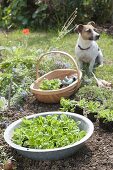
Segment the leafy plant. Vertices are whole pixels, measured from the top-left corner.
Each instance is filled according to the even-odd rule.
[[[29,26],[35,28],[36,30],[38,26],[45,28],[49,27],[50,28],[56,27],[59,28],[64,24],[71,14],[77,8],[78,8],[77,13],[76,22],[80,22],[81,20],[81,23],[91,20],[97,21],[99,23],[106,23],[106,22],[111,20],[113,5],[112,0],[106,1],[101,1],[95,0],[97,1],[85,0],[70,0],[72,1],[67,0],[63,1],[59,0],[37,0],[33,1],[29,0],[11,0],[9,1],[4,1],[2,2],[0,7],[1,11],[0,10],[1,21],[0,26],[7,28],[20,26],[20,27],[24,27]],[[67,33],[68,30],[63,30],[63,34]],[[73,26],[75,25],[73,22]],[[62,37],[62,33],[61,31],[61,35]],[[107,13],[108,15],[105,14]]]
[[[8,104],[6,99],[4,97],[0,97],[0,111],[4,111],[7,107]]]
[[[55,90],[59,89],[61,84],[61,80],[59,79],[55,79],[47,80],[49,79],[44,79],[41,83],[39,87],[40,89],[45,90]]]
[[[104,108],[107,109],[113,110],[113,106],[112,102],[113,100],[112,99],[108,99],[105,103],[104,101]]]
[[[12,79],[12,83],[11,98],[11,103],[15,105],[19,102],[20,103],[22,103],[23,99],[23,93],[27,93],[27,95],[30,94],[29,89],[29,87],[34,80],[35,78],[36,70],[35,72],[36,62],[36,58],[37,53],[35,48],[31,50],[32,49],[26,49],[26,47],[22,45],[18,45],[14,47],[7,47],[8,49],[9,50],[5,49],[3,54],[4,56],[5,57],[1,60],[0,67],[0,89],[1,95],[8,99],[8,98],[10,79]]]
[[[91,85],[87,86],[81,87],[76,95],[77,100],[78,99],[85,98],[89,101],[91,100],[93,101],[97,101],[101,103],[102,104],[108,100],[110,99],[113,100],[113,94],[112,90],[105,89],[99,88],[96,86],[92,85],[90,86]]]
[[[66,99],[62,97],[60,101],[60,107],[61,105],[60,110],[61,110],[65,112],[72,111],[70,112],[74,112],[75,106],[77,103],[75,100]]]
[[[90,101],[88,102],[87,103],[86,108],[87,108],[89,112],[98,112],[98,111],[100,104],[99,102]]]
[[[85,98],[82,99],[77,102],[77,105],[81,107],[81,108],[85,108],[87,106],[87,102]]]
[[[61,109],[60,107],[61,110],[66,112],[67,111],[75,112],[76,105],[82,108],[85,108],[87,104],[87,102],[84,98],[79,101],[77,101],[69,99],[61,98],[60,103]]]
[[[82,130],[80,130],[78,124],[79,126],[80,122],[77,122],[68,116],[64,114],[59,115],[55,114],[56,115],[49,115],[45,117],[40,116],[37,118],[29,119],[29,120],[25,118],[23,120],[19,127],[14,130],[13,136],[12,138],[13,142],[24,147],[33,148],[48,149],[53,148],[57,148],[65,146],[76,142],[77,141],[81,140],[86,134],[86,132]]]
[[[101,109],[99,112],[97,117],[100,118],[106,119],[103,121],[108,122],[113,121],[113,110],[107,109]]]

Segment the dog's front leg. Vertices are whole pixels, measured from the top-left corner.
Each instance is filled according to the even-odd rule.
[[[92,60],[90,63],[89,68],[89,73],[92,73],[94,67],[95,61],[96,60]]]
[[[103,65],[103,55],[101,50],[99,50],[99,56],[98,54],[99,62],[100,66],[98,67],[102,67]]]
[[[80,70],[84,69],[83,68],[83,62],[80,60],[78,60],[78,65]]]

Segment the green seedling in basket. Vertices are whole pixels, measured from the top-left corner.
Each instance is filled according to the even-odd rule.
[[[55,90],[60,89],[61,84],[61,80],[59,79],[55,79],[47,80],[49,79],[44,79],[41,83],[39,87],[41,88],[39,89],[46,90]]]

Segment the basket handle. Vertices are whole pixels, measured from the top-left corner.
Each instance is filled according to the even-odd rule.
[[[41,61],[44,56],[52,53],[54,54],[55,52],[55,54],[58,53],[65,55],[66,57],[71,59],[73,63],[76,68],[78,77],[78,82],[80,82],[80,71],[76,62],[74,58],[69,54],[63,51],[52,51],[45,53],[41,55],[39,59],[37,61],[36,74],[36,78],[38,79],[40,77],[38,72],[39,68],[38,70],[39,66],[39,65]]]

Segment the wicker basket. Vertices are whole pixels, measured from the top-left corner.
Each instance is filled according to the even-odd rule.
[[[61,51],[50,51],[52,52],[48,52],[42,55],[38,61],[37,68],[36,73],[37,71],[37,80],[33,83],[31,84],[30,88],[32,92],[36,97],[38,100],[39,101],[46,103],[57,103],[59,102],[61,97],[65,97],[66,98],[73,94],[80,86],[81,79],[82,75],[81,71],[79,70],[76,62],[74,58],[69,54],[65,52]],[[46,74],[40,77],[38,72],[39,64],[44,56],[46,56],[53,53],[54,54],[61,54],[69,59],[71,59],[75,67],[75,69],[57,69]],[[59,79],[63,80],[65,76],[73,76],[71,75],[75,75],[77,76],[77,80],[73,82],[73,83],[66,87],[56,90],[42,90],[39,88],[40,84],[43,80],[44,78],[51,79],[55,79],[59,78]]]

